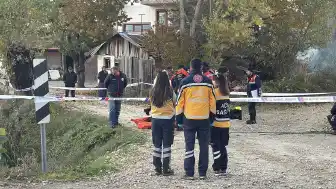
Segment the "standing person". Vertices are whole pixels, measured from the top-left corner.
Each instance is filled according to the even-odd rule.
[[[186,69],[185,69],[183,65],[180,65],[178,68],[178,69],[175,74],[172,78],[171,81],[174,92],[177,94],[180,86],[181,84],[182,79],[183,79],[189,75],[189,74]]]
[[[105,86],[104,82],[107,76],[108,76],[108,71],[107,73],[106,68],[107,67],[103,66],[101,71],[98,74],[98,87],[101,88],[105,88]],[[99,97],[104,98],[105,98],[107,94],[107,90],[99,90],[98,93]]]
[[[327,119],[331,126],[333,131],[332,132],[333,135],[336,135],[336,102],[331,109],[330,112],[331,114],[327,116]]]
[[[65,84],[65,87],[69,87],[74,88],[77,82],[77,75],[74,71],[72,67],[68,67],[68,72],[66,72],[63,76],[63,80]],[[65,91],[65,97],[68,97],[69,95],[69,91],[71,91],[71,97],[75,97],[75,90],[71,90],[67,89]]]
[[[186,179],[194,179],[194,171],[195,159],[194,155],[195,135],[197,133],[200,148],[199,161],[199,166],[198,168],[200,179],[205,179],[208,167],[209,155],[209,140],[210,122],[209,118],[212,118],[216,110],[216,105],[213,86],[211,80],[202,74],[201,67],[202,69],[202,62],[198,59],[193,59],[191,62],[191,74],[181,81],[181,88],[179,92],[176,110],[176,119],[178,124],[183,124],[186,150],[184,163],[185,175]]]
[[[251,98],[257,98],[261,96],[261,80],[259,76],[253,72],[252,68],[250,66],[245,72],[247,76],[247,82],[248,80],[247,89],[247,96]],[[249,102],[248,105],[248,109],[250,117],[250,119],[246,121],[246,124],[256,124],[256,102]]]
[[[203,62],[202,66],[202,70],[203,74],[211,80],[213,80],[214,73],[213,72],[210,68],[209,63],[205,62]]]
[[[127,78],[125,74],[120,71],[119,67],[115,66],[111,69],[111,73],[105,78],[104,85],[106,89],[107,87],[107,93],[109,97],[113,98],[119,98],[123,96],[124,90],[127,85]],[[109,100],[109,121],[111,128],[114,128],[119,125],[119,117],[121,109],[121,101],[119,100]]]
[[[211,129],[211,146],[212,146],[214,162],[212,166],[216,176],[225,176],[227,172],[228,157],[226,147],[228,145],[229,139],[230,115],[230,103],[229,96],[230,92],[227,80],[225,74],[228,68],[222,67],[218,71],[218,75],[214,77],[215,88],[216,106],[216,113],[212,128]]]
[[[156,77],[156,81],[151,91],[149,100],[151,105],[152,138],[154,146],[153,161],[155,168],[155,174],[158,175],[162,174],[165,176],[173,175],[174,171],[170,168],[171,150],[171,146],[173,143],[173,136],[174,128],[173,124],[175,120],[175,110],[174,105],[176,101],[176,96],[171,87],[169,81],[169,77],[165,71],[160,71]],[[160,160],[163,159],[163,162]]]

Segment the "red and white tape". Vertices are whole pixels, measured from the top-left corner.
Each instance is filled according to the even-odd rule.
[[[271,97],[249,98],[231,98],[229,99],[233,102],[247,102],[270,103],[325,103],[336,102],[336,96],[306,96],[302,97]],[[90,97],[86,96],[78,97],[59,97],[55,96],[43,97],[25,96],[15,95],[0,95],[0,100],[19,99],[27,99],[29,100],[34,99],[37,101],[48,101],[52,102],[71,101],[108,101],[112,100],[129,101],[142,101],[144,102],[148,100],[147,98],[109,98]]]

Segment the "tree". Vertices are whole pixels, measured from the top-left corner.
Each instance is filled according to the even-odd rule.
[[[55,28],[58,28],[59,36],[60,40],[58,42],[62,52],[72,57],[75,64],[75,69],[78,75],[78,87],[84,87],[85,79],[85,57],[84,52],[105,41],[114,35],[116,31],[113,29],[118,25],[128,20],[127,16],[123,10],[124,7],[130,0],[117,0],[119,1],[103,0],[96,1],[88,0],[63,0],[59,2],[59,7],[58,20]]]
[[[204,19],[204,22],[209,42],[205,45],[208,56],[216,60],[225,55],[244,55],[257,57],[257,61],[260,63],[261,69],[266,68],[272,68],[273,74],[279,76],[290,73],[293,69],[296,58],[298,52],[313,46],[320,46],[326,43],[330,38],[331,28],[327,26],[327,21],[335,10],[335,2],[331,0],[305,1],[306,0],[283,1],[276,1],[254,0],[250,1],[244,0],[231,0],[229,4],[228,8],[225,12],[220,8],[216,9],[214,15]],[[223,1],[217,0],[217,5]],[[258,26],[253,28],[251,26]]]

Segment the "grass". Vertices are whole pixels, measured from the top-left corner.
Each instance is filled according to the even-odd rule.
[[[47,137],[48,165],[49,173],[43,176],[40,171],[40,138],[39,127],[35,122],[35,114],[33,102],[29,101],[16,100],[1,105],[0,120],[8,132],[9,143],[7,145],[9,155],[11,162],[18,165],[10,168],[2,167],[0,177],[8,177],[16,179],[28,178],[55,179],[62,179],[71,180],[95,176],[111,172],[118,171],[118,169],[124,161],[122,158],[127,156],[130,151],[136,151],[137,146],[143,144],[148,140],[145,134],[126,127],[121,127],[113,130],[108,127],[106,118],[104,117],[66,109],[57,104],[51,104],[51,123],[47,125]]]

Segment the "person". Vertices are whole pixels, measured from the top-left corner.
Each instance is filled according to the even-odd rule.
[[[211,128],[211,143],[213,154],[214,162],[212,166],[216,176],[225,176],[227,173],[228,156],[226,148],[228,144],[229,140],[230,114],[230,103],[229,96],[230,92],[228,82],[225,74],[228,68],[222,67],[218,69],[218,75],[214,76],[215,89],[216,105],[216,113],[214,121]]]
[[[332,132],[333,135],[336,135],[336,102],[331,109],[330,112],[331,114],[327,116],[327,119],[331,126],[333,131]]]
[[[65,84],[65,87],[69,87],[74,88],[77,82],[77,75],[74,71],[72,67],[68,67],[68,72],[66,72],[63,76],[63,80]],[[75,90],[71,90],[67,89],[65,91],[65,97],[68,97],[69,95],[69,90],[71,94],[71,97],[75,97]]]
[[[120,71],[119,67],[116,66],[112,67],[111,72],[106,78],[104,82],[105,89],[106,87],[108,96],[114,98],[112,97],[118,98],[122,97],[125,89],[127,85],[127,78],[125,74]],[[121,109],[121,101],[119,100],[109,100],[109,121],[111,128],[114,128],[119,125],[119,117]]]
[[[214,74],[210,68],[209,63],[205,62],[203,62],[202,68],[203,74],[211,80],[213,80],[213,78]]]
[[[185,69],[183,65],[180,65],[178,68],[178,69],[174,75],[171,79],[172,86],[175,93],[177,94],[182,80],[183,79],[189,75],[189,74],[186,69]]]
[[[173,70],[172,66],[168,66],[166,70],[167,70],[169,78],[172,78],[174,74],[174,70]]]
[[[105,86],[104,82],[107,76],[108,76],[108,71],[107,73],[106,68],[107,67],[103,66],[101,71],[98,74],[98,87],[101,88],[105,88]],[[106,97],[107,93],[107,91],[105,90],[99,90],[98,93],[99,97],[104,98]]]
[[[260,77],[256,74],[254,72],[250,66],[245,72],[247,76],[247,82],[248,80],[247,89],[247,96],[251,98],[257,98],[261,96],[261,81]],[[249,102],[248,105],[248,109],[250,117],[250,119],[246,121],[246,124],[256,124],[256,102]]]
[[[175,115],[175,109],[174,105],[176,102],[176,96],[172,89],[170,85],[169,80],[168,74],[164,71],[160,71],[156,77],[156,81],[150,93],[149,99],[150,103],[152,128],[152,140],[154,145],[153,162],[155,169],[155,174],[158,175],[168,176],[174,174],[174,171],[170,168],[171,150],[171,146],[173,143],[173,138]]]
[[[214,116],[216,109],[216,105],[213,86],[211,80],[202,74],[201,68],[203,63],[198,59],[193,59],[191,62],[191,74],[181,81],[181,86],[178,97],[176,109],[176,119],[178,124],[183,124],[186,151],[185,154],[184,166],[186,179],[194,179],[194,169],[195,161],[194,152],[195,138],[196,132],[198,139],[200,148],[199,159],[199,166],[198,168],[200,179],[205,179],[208,167],[209,159],[209,149],[208,147],[209,143],[210,119]]]

